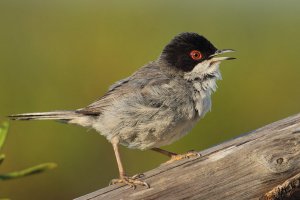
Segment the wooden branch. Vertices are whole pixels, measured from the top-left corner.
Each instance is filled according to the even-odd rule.
[[[188,159],[169,164],[165,164],[145,173],[144,180],[150,184],[151,188],[138,187],[136,190],[130,189],[126,186],[116,185],[107,187],[81,197],[77,198],[78,200],[131,199],[185,199],[222,200],[276,199],[290,199],[295,192],[299,189],[300,159],[300,114],[299,114],[271,124],[259,129],[203,151],[200,158]]]

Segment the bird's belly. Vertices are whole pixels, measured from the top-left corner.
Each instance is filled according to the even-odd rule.
[[[186,120],[178,122],[174,124],[171,123],[167,128],[160,128],[158,124],[158,126],[152,126],[152,128],[149,127],[149,125],[143,129],[139,128],[136,130],[132,130],[132,132],[128,133],[122,132],[118,135],[119,137],[120,143],[130,148],[135,148],[143,150],[149,149],[151,148],[164,146],[170,144],[179,139],[188,133],[196,123],[197,122],[199,118],[197,116],[197,118],[190,120]],[[130,137],[126,136],[130,135]]]
[[[195,125],[198,121],[199,118],[182,122],[177,125],[171,130],[162,137],[161,140],[157,141],[155,145],[152,147],[159,147],[163,146],[168,145],[178,140],[187,134]]]
[[[93,125],[93,128],[106,137],[110,141],[114,138],[118,139],[119,143],[130,148],[140,149],[143,150],[170,144],[188,133],[198,120],[200,117],[199,113],[195,110],[195,105],[192,99],[188,98],[183,100],[179,107],[177,102],[167,102],[171,106],[158,106],[160,107],[150,106],[142,102],[135,103],[134,106],[126,101],[127,104],[117,104],[113,107],[102,113]]]

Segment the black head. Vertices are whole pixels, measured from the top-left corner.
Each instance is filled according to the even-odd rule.
[[[173,38],[170,43],[165,46],[161,55],[161,59],[165,60],[171,65],[186,72],[192,70],[199,63],[209,58],[209,57],[217,52],[217,48],[209,41],[204,37],[196,33],[185,32],[178,35]]]

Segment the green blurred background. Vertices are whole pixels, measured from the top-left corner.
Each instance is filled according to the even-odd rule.
[[[163,1],[156,0],[148,1],[128,0],[124,1],[68,0],[55,1],[21,0],[1,0],[0,5],[0,116],[16,113],[68,109],[76,109],[87,105],[105,93],[110,84],[129,75],[144,64],[157,58],[165,44],[176,34],[185,31],[193,31],[204,35],[220,48],[232,48],[238,50],[233,55],[239,59],[229,62],[224,62],[221,67],[224,80],[219,82],[219,89],[213,96],[213,109],[185,138],[165,148],[180,153],[192,149],[201,150],[274,121],[296,113],[300,111],[300,95],[299,91],[300,79],[300,2],[295,0],[243,1],[238,0],[192,1],[169,0]],[[111,179],[119,176],[111,145],[93,130],[88,131],[84,128],[47,121],[33,121],[31,122],[12,122],[11,127],[4,150],[7,156],[0,172],[13,171],[44,162],[52,161],[60,165],[56,169],[42,174],[12,181],[0,182],[0,197],[9,197],[13,199],[42,199],[46,200],[75,198],[106,186]],[[164,162],[166,158],[153,152],[121,148],[126,171],[131,175],[149,170]]]

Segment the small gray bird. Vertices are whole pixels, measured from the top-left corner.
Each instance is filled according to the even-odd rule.
[[[113,84],[105,95],[95,102],[83,108],[72,111],[59,111],[21,114],[8,116],[14,120],[57,120],[71,124],[75,124],[94,129],[102,135],[106,137],[108,141],[112,143],[118,165],[120,178],[112,180],[111,184],[124,183],[135,188],[138,185],[150,186],[146,182],[139,180],[140,176],[138,175],[132,177],[126,176],[121,160],[118,145],[120,144],[132,148],[143,150],[150,149],[161,153],[171,157],[170,162],[199,155],[191,151],[185,154],[177,154],[160,149],[159,147],[170,144],[187,134],[191,129],[211,108],[211,95],[217,88],[216,81],[221,78],[219,67],[220,61],[234,59],[230,57],[216,57],[219,55],[228,52],[234,52],[230,49],[218,50],[211,42],[199,34],[186,32],[176,36],[166,45],[158,59],[145,65],[130,76]]]

